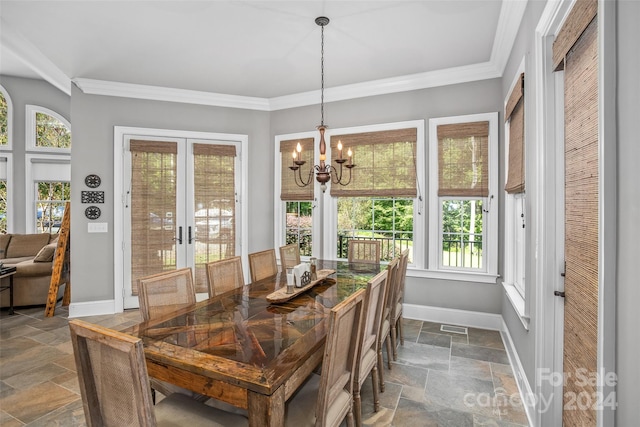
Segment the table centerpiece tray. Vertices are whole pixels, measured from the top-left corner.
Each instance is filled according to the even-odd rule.
[[[294,287],[292,293],[287,293],[287,288],[286,284],[277,290],[266,296],[266,300],[270,303],[282,303],[290,300],[319,284],[328,282],[335,283],[335,279],[329,278],[330,275],[336,273],[336,270],[330,269],[321,269],[316,272],[317,279],[302,287]]]

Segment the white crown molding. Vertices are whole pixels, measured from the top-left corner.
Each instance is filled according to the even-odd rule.
[[[0,18],[0,22],[2,29],[0,33],[0,41],[5,49],[10,51],[28,67],[45,80],[68,95],[71,95],[71,79],[55,65],[38,49],[18,32],[13,29],[6,21]]]
[[[74,78],[73,82],[86,94],[164,101],[244,109],[269,111],[269,104],[267,98],[248,97],[173,88],[125,83],[79,78]]]
[[[519,30],[528,2],[528,0],[503,0],[495,36],[490,61],[502,76],[505,68]]]
[[[501,75],[491,62],[484,63],[397,77],[341,86],[325,89],[325,102],[332,102],[381,95],[417,90],[453,84],[463,83],[500,77]],[[269,102],[272,111],[291,108],[318,104],[320,99],[320,91],[311,91],[292,95],[270,98]]]

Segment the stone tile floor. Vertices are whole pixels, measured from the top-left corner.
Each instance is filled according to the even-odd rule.
[[[468,328],[467,335],[440,331],[441,324],[405,319],[404,324],[405,345],[399,347],[397,360],[392,362],[392,370],[384,369],[385,390],[380,396],[381,409],[377,413],[373,412],[371,381],[367,381],[362,389],[363,412],[363,425],[370,426],[443,426],[463,427],[483,426],[514,427],[528,425],[512,369],[509,363],[500,333],[496,331]],[[3,310],[0,315],[0,425],[4,427],[25,426],[86,426],[75,368],[67,321],[68,312],[66,308],[56,307],[56,317],[44,318],[44,308],[18,309],[13,317]],[[120,314],[88,317],[83,319],[121,331],[141,321],[137,309]]]

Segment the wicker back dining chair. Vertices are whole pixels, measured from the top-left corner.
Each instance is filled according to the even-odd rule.
[[[156,318],[164,314],[178,309],[184,306],[196,303],[196,295],[191,268],[190,267],[160,273],[138,279],[138,294],[140,306],[140,311],[145,322],[152,318]]]
[[[390,332],[391,326],[391,305],[393,301],[393,296],[397,278],[397,274],[399,263],[399,257],[395,257],[387,266],[387,274],[385,290],[383,301],[383,311],[381,320],[377,351],[378,355],[378,369],[380,390],[384,391],[383,355],[382,350],[386,343],[387,359],[387,367],[391,370],[391,362],[393,355]]]
[[[275,253],[275,248],[253,253],[248,255],[252,283],[274,275],[278,273],[276,258]]]
[[[216,296],[231,290],[243,287],[245,285],[242,267],[242,260],[240,255],[220,260],[207,263],[206,265],[208,288],[209,297]]]
[[[136,337],[77,319],[71,319],[69,325],[80,389],[87,426],[135,426],[146,427],[187,425],[191,427],[200,426],[248,426],[247,418],[235,414],[231,414],[203,404],[181,394],[172,394],[154,406],[152,401],[142,341]]]
[[[196,300],[196,295],[191,268],[181,268],[148,276],[138,279],[138,293],[140,312],[144,321],[155,319],[165,314],[176,310],[184,306],[195,304]],[[156,390],[166,396],[176,392],[193,397],[200,401],[207,401],[207,397],[190,391],[167,382],[151,378],[152,397],[155,403]]]
[[[391,313],[390,317],[391,323],[391,341],[393,352],[393,359],[397,361],[397,353],[398,337],[401,345],[404,345],[404,340],[402,326],[403,303],[404,291],[408,261],[409,249],[405,249],[401,254],[399,258],[399,264],[397,274],[396,285],[394,290],[393,299],[391,306]]]
[[[370,280],[367,284],[364,302],[364,316],[360,333],[358,337],[360,350],[357,360],[354,378],[354,414],[357,427],[361,427],[362,423],[362,415],[360,391],[367,377],[371,374],[373,394],[374,412],[378,412],[379,408],[379,378],[377,362],[379,334],[384,307],[384,297],[387,278],[387,270],[383,270]]]
[[[282,246],[279,248],[281,267],[281,272],[286,273],[286,268],[290,268],[300,264],[300,253],[298,244],[294,243],[288,245]]]
[[[322,365],[321,375],[311,374],[309,379],[293,396],[287,404],[285,419],[285,425],[296,426],[313,426],[338,427],[346,417],[348,427],[354,427],[353,410],[353,383],[359,340],[353,340],[354,335],[358,337],[364,311],[364,302],[365,290],[361,289],[334,307],[330,312],[328,322],[328,329]]]
[[[363,240],[351,239],[348,243],[348,262],[367,263],[380,263],[381,249],[380,241],[374,240]]]

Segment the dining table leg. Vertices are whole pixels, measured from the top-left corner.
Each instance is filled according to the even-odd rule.
[[[251,391],[248,392],[248,405],[249,427],[280,427],[284,426],[285,408],[286,403],[284,385],[282,385],[271,395],[266,395]]]

